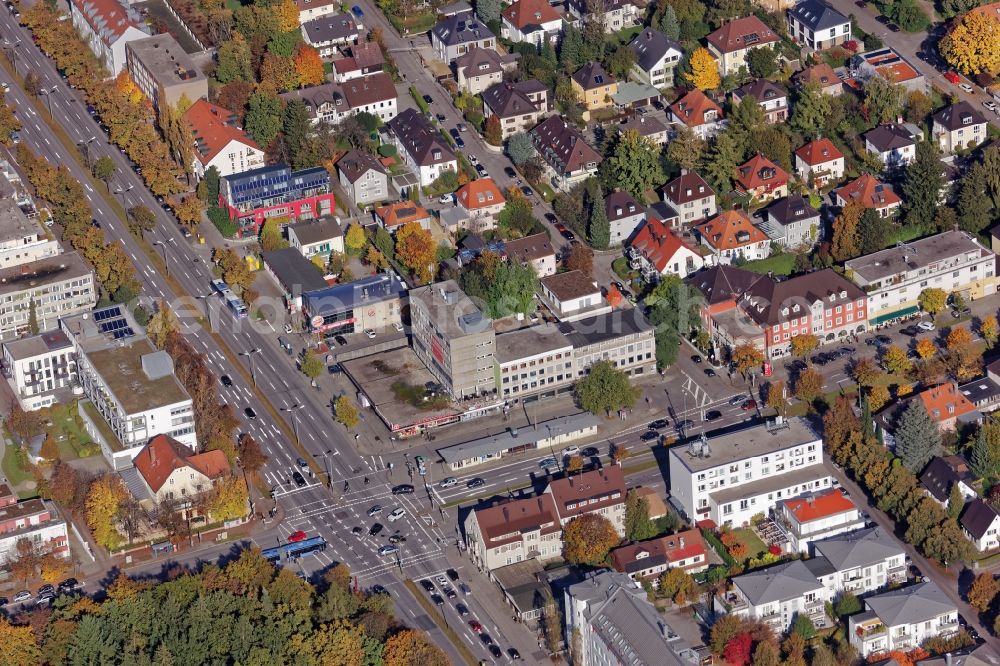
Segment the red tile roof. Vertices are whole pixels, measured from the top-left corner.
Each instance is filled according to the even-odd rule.
[[[779,41],[777,35],[758,18],[752,15],[747,17],[736,19],[724,25],[707,36],[706,40],[720,52],[726,54]]]
[[[76,11],[79,11],[86,21],[107,45],[111,46],[130,26],[138,29],[136,25],[129,17],[124,7],[115,0],[74,0],[73,4]]]
[[[842,159],[843,155],[835,145],[828,138],[818,138],[797,149],[794,153],[810,166],[815,166],[838,159]]]
[[[241,129],[236,124],[236,116],[230,111],[200,98],[188,110],[184,115],[184,119],[190,127],[195,138],[197,158],[206,165],[233,140],[255,149],[259,149],[256,143]]]
[[[133,464],[155,494],[159,490],[175,470],[192,467],[210,479],[218,478],[230,472],[230,466],[225,456],[219,449],[199,454],[193,454],[187,447],[168,436],[163,434],[153,437],[134,459]]]
[[[539,496],[509,501],[488,508],[475,510],[475,516],[487,549],[521,541],[522,533],[537,530],[544,535],[561,531],[561,526],[557,516],[552,496],[546,493]]]
[[[402,201],[393,203],[376,208],[375,215],[382,220],[384,226],[390,228],[402,225],[409,222],[427,219],[431,216],[426,209],[410,201]]]
[[[698,529],[690,529],[685,531],[645,541],[634,543],[614,549],[611,553],[613,565],[616,570],[630,573],[634,571],[651,568],[661,563],[671,567],[682,560],[689,560],[701,554],[702,558],[699,563],[687,563],[685,567],[690,564],[707,565],[707,553],[705,543]]]
[[[544,23],[560,20],[560,15],[550,4],[547,0],[520,0],[505,8],[501,13],[504,19],[516,28],[523,31],[527,26],[539,26]]]
[[[821,63],[807,68],[798,73],[794,76],[795,80],[801,85],[811,84],[810,83],[818,85],[821,89],[837,85],[841,85],[843,83],[829,64],[825,63]]]
[[[948,382],[922,391],[919,396],[932,420],[938,423],[947,420],[956,418],[972,412],[976,410],[975,406],[959,391],[956,383]]]
[[[785,505],[788,510],[801,524],[847,512],[858,508],[847,496],[842,489],[838,488],[810,497],[785,500]]]
[[[456,193],[457,203],[467,210],[472,210],[505,204],[505,198],[492,178],[486,177],[471,181],[461,187]]]
[[[847,203],[858,201],[867,208],[881,209],[901,203],[901,199],[896,195],[890,186],[882,183],[870,174],[866,173],[836,191],[838,197]]]
[[[670,106],[671,110],[687,127],[694,127],[720,120],[724,117],[722,108],[709,98],[700,90],[695,89],[690,92]],[[714,110],[716,114],[714,120],[706,120],[705,114]]]
[[[775,187],[779,184],[788,182],[789,177],[787,173],[772,161],[758,153],[744,164],[738,167],[735,176],[736,182],[744,191],[748,191],[767,186]]]
[[[749,218],[741,211],[731,210],[722,213],[716,217],[699,225],[695,229],[708,245],[717,250],[731,250],[768,240],[767,235],[752,224]]]
[[[623,471],[619,465],[610,465],[602,469],[597,469],[552,481],[546,490],[546,494],[550,493],[554,499],[556,509],[561,520],[568,520],[581,515],[619,504],[624,504],[626,489]]]
[[[631,242],[630,245],[640,250],[644,257],[649,261],[662,273],[678,250],[685,247],[694,252],[694,250],[661,221],[650,217],[646,221]]]

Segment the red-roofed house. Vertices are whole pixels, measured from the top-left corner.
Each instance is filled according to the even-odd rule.
[[[809,552],[809,543],[863,528],[866,524],[860,510],[846,495],[842,489],[834,488],[823,492],[793,499],[787,499],[778,504],[777,513],[789,539],[789,552]]]
[[[564,526],[576,517],[593,513],[598,514],[609,520],[619,535],[624,536],[624,524],[626,489],[623,471],[620,465],[611,465],[555,480],[543,492],[553,498],[555,510],[560,522]]]
[[[844,176],[845,166],[845,159],[841,152],[828,138],[819,138],[806,144],[795,151],[795,159],[796,173],[800,180],[808,183],[811,177],[813,185],[820,188],[831,182],[839,181]]]
[[[706,570],[708,566],[707,550],[699,529],[691,529],[679,533],[630,544],[612,550],[610,554],[614,569],[626,573],[635,580],[653,579],[668,569],[681,568],[692,574]]]
[[[334,72],[334,80],[338,83],[342,83],[369,75],[382,72],[384,67],[384,57],[380,47],[374,42],[362,42],[345,48],[346,56],[332,61]]]
[[[227,176],[262,167],[265,163],[265,154],[247,134],[238,126],[236,114],[200,98],[184,113],[184,119],[190,127],[195,143],[194,157],[192,163],[194,175],[200,180],[206,171],[213,166],[218,170],[220,176]]]
[[[713,136],[727,124],[722,108],[708,97],[700,90],[695,89],[690,92],[670,106],[670,122],[678,123],[687,127],[702,139],[707,139]]]
[[[190,449],[169,436],[160,434],[152,438],[133,460],[133,464],[157,503],[167,500],[180,500],[194,497],[210,490],[220,480],[232,472],[230,466],[222,451],[214,450],[192,455]]]
[[[923,404],[931,418],[938,426],[940,430],[955,430],[957,421],[963,417],[977,412],[975,407],[958,388],[954,382],[949,382],[926,389],[916,396]]]
[[[514,563],[534,559],[545,561],[560,557],[562,550],[562,529],[552,495],[543,494],[538,496],[502,502],[494,506],[470,512],[465,521],[464,530],[466,545],[473,562],[482,570],[489,571]]]
[[[764,47],[771,48],[780,41],[778,36],[756,16],[752,15],[730,21],[706,37],[708,49],[718,63],[720,74],[725,75],[738,72],[741,67],[747,66],[746,56],[751,49]]]
[[[130,13],[124,6],[115,0],[71,0],[69,4],[73,23],[96,56],[108,70],[112,77],[116,76],[126,67],[127,59],[125,48],[127,42],[150,37],[148,33],[139,28],[140,20],[138,16]]]
[[[672,273],[683,278],[705,267],[705,261],[695,248],[683,240],[658,219],[649,217],[625,250],[632,270],[639,270],[647,281],[658,275]]]
[[[394,233],[401,226],[410,222],[417,222],[425,230],[430,230],[430,213],[419,205],[410,201],[401,201],[376,208],[374,212],[376,222],[390,233]]]
[[[493,179],[488,177],[471,181],[457,190],[456,195],[456,204],[465,213],[467,221],[465,226],[476,234],[495,229],[499,215],[505,204],[506,200]]]
[[[756,227],[742,211],[730,210],[722,213],[711,220],[701,223],[693,229],[700,241],[710,249],[715,256],[718,263],[728,263],[741,256],[747,261],[767,258],[770,253],[770,240],[765,233]]]
[[[785,171],[769,159],[758,153],[745,163],[736,169],[735,178],[736,191],[750,195],[753,201],[763,202],[787,196],[789,176]]]
[[[501,13],[501,35],[513,42],[525,42],[540,47],[547,41],[553,43],[557,41],[562,29],[562,19],[558,11],[546,0],[518,0],[504,9]]]
[[[895,210],[901,206],[901,200],[894,192],[891,186],[882,183],[870,174],[865,173],[853,181],[835,191],[837,204],[842,207],[852,202],[858,201],[866,208],[876,209],[882,217],[889,217]]]

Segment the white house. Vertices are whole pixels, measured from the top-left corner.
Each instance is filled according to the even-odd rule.
[[[604,301],[601,289],[594,280],[579,270],[573,270],[551,275],[540,280],[542,298],[556,317],[562,321],[573,320],[610,311],[610,306]]]
[[[625,253],[631,269],[641,271],[645,280],[654,281],[661,275],[670,273],[684,278],[702,269],[706,264],[705,258],[698,250],[675,233],[668,225],[654,217],[648,217],[645,222],[629,243]]]
[[[837,488],[799,498],[787,499],[780,502],[776,511],[779,525],[783,528],[789,539],[788,546],[790,552],[808,552],[811,542],[862,528],[865,524],[859,508],[848,498],[842,489]]]
[[[197,180],[203,178],[206,171],[212,167],[217,169],[220,177],[233,175],[265,166],[265,153],[237,124],[236,115],[229,111],[204,99],[199,99],[186,111],[183,117],[190,129],[194,142],[194,155],[192,161],[192,168]]]
[[[818,138],[795,150],[795,166],[796,174],[800,180],[807,183],[811,182],[815,187],[822,187],[830,183],[838,182],[844,177],[845,169],[845,158],[839,149],[828,138]]]
[[[431,29],[431,42],[434,54],[438,59],[448,64],[473,48],[495,49],[496,38],[486,24],[471,12],[471,7],[468,11],[457,13],[446,17]]]
[[[965,534],[980,552],[987,552],[1000,548],[1000,516],[994,508],[978,497],[967,504],[960,518],[960,524]]]
[[[38,498],[19,500],[6,483],[0,483],[0,565],[19,557],[18,542],[25,539],[32,543],[39,553],[51,553],[59,557],[67,558],[71,555],[66,522],[61,516],[54,504]]]
[[[690,521],[710,519],[720,525],[740,526],[748,523],[753,515],[761,513],[767,514],[779,501],[829,489],[832,485],[832,476],[823,463],[822,441],[804,419],[793,418],[766,423],[692,442],[686,446],[677,446],[669,448],[669,472],[672,499]]]
[[[878,156],[887,169],[891,170],[905,167],[915,159],[916,141],[912,132],[902,124],[893,123],[876,127],[864,134],[865,148],[868,153]]]
[[[555,250],[547,233],[541,232],[517,239],[507,241],[504,245],[504,252],[509,261],[519,261],[534,268],[536,275],[541,278],[556,274],[557,264]]]
[[[842,44],[852,39],[851,21],[821,0],[803,0],[787,11],[787,21],[788,33],[795,42],[806,45],[809,49],[820,51]]]
[[[961,149],[970,149],[984,142],[987,138],[986,127],[988,123],[984,115],[968,102],[964,100],[942,109],[933,115],[932,132],[933,139],[938,142],[939,147],[944,154],[951,154]]]
[[[175,440],[165,435],[156,435],[144,446],[134,459],[135,468],[156,504],[166,500],[182,501],[186,499],[192,501],[198,496],[210,491],[216,483],[231,473],[231,468],[224,453],[217,449],[197,454]]]
[[[69,3],[72,22],[97,58],[107,69],[112,77],[116,76],[127,66],[126,43],[131,41],[148,38],[149,34],[139,27],[142,23],[141,19],[125,5],[109,0],[73,0]]]
[[[691,91],[670,106],[669,120],[673,123],[685,126],[701,139],[707,140],[723,129],[728,123],[720,106],[701,91],[696,89]]]
[[[908,586],[865,599],[865,611],[849,616],[847,633],[851,644],[866,658],[871,655],[896,650],[907,652],[922,645],[925,640],[935,637],[949,637],[959,632],[958,609],[933,581]]]
[[[317,18],[334,14],[340,10],[341,3],[331,0],[294,0],[296,7],[299,11],[299,21],[300,25]]]
[[[716,611],[759,620],[770,626],[779,635],[791,627],[796,617],[801,614],[810,618],[816,626],[823,627],[826,623],[825,604],[830,598],[826,588],[820,583],[802,560],[793,560],[731,578],[731,588],[722,599],[716,597]]]
[[[383,165],[373,156],[367,152],[359,150],[352,150],[337,162],[340,184],[351,197],[357,205],[361,206],[388,200],[390,191],[388,173]]]
[[[605,201],[605,207],[611,230],[610,241],[612,245],[622,244],[632,236],[645,217],[645,209],[628,192],[618,191],[607,194]]]
[[[353,15],[345,13],[327,15],[314,19],[302,24],[300,30],[305,42],[316,49],[322,58],[330,58],[339,53],[338,48],[353,44],[357,41],[361,33],[355,22]]]
[[[889,585],[905,583],[907,579],[906,553],[894,537],[879,526],[836,535],[812,543],[814,556],[809,562],[810,568],[827,589],[831,599],[843,592],[848,592],[860,596],[882,589]]]
[[[589,514],[600,515],[608,520],[620,536],[625,537],[625,518],[626,484],[622,467],[618,465],[610,465],[605,467],[567,476],[551,481],[543,493],[551,496],[560,524],[564,527],[574,519]]]
[[[776,201],[764,211],[764,218],[760,226],[770,239],[787,248],[812,247],[818,239],[820,227],[820,212],[811,206],[808,200],[797,193]]]
[[[344,230],[335,219],[326,218],[319,220],[308,220],[289,225],[286,229],[290,246],[297,249],[307,260],[317,256],[327,259],[333,253],[341,254],[345,252],[344,239]]]
[[[501,13],[501,36],[513,42],[529,43],[539,47],[548,42],[553,44],[557,41],[562,30],[562,18],[558,11],[546,0],[519,0],[504,8]]]
[[[22,408],[28,411],[40,409],[58,402],[59,392],[64,390],[68,392],[70,387],[75,384],[76,374],[75,354],[72,343],[62,330],[52,330],[33,336],[11,340],[3,343],[3,357],[5,373],[12,390]]]
[[[682,169],[681,174],[665,186],[662,191],[662,199],[679,213],[679,224],[686,230],[696,223],[716,215],[718,210],[715,192],[701,176],[695,172]]]
[[[635,80],[648,84],[658,89],[673,86],[674,70],[683,56],[683,47],[663,34],[651,28],[645,28],[632,41],[629,46],[635,57],[635,62],[632,67],[631,74]]]
[[[393,134],[393,139],[405,162],[418,176],[420,186],[428,186],[447,171],[457,172],[458,168],[457,158],[438,133],[417,110],[408,107],[387,123]]]
[[[464,524],[464,534],[466,546],[471,559],[481,570],[490,571],[503,566],[536,558],[542,562],[562,556],[562,529],[552,495],[547,493],[538,496],[514,500],[489,507],[474,510],[469,513]]]
[[[706,37],[708,50],[717,61],[719,70],[722,75],[734,74],[747,65],[746,57],[750,50],[758,48],[771,48],[780,41],[778,36],[755,15],[731,20]]]
[[[932,459],[919,477],[920,482],[927,494],[947,509],[950,502],[950,496],[953,486],[957,485],[962,496],[963,507],[966,501],[977,497],[975,486],[976,478],[967,460],[959,454],[943,457],[937,456]],[[953,386],[949,386],[950,391],[958,391]]]
[[[766,258],[770,255],[770,240],[767,235],[753,224],[743,211],[729,210],[721,213],[717,216],[694,227],[693,231],[701,243],[708,248],[715,257],[715,263],[729,263],[740,257],[748,261]]]

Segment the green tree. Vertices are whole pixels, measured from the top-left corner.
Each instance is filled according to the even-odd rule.
[[[947,294],[943,289],[935,288],[924,288],[918,296],[918,303],[921,309],[933,316],[944,309],[947,304]]]
[[[267,218],[261,228],[260,233],[260,238],[261,248],[266,252],[284,248],[289,246],[284,238],[281,228],[282,219],[278,218]]]
[[[656,327],[655,332],[657,366],[661,369],[671,366],[676,360],[678,352],[680,339],[688,334],[700,321],[699,308],[702,300],[700,292],[692,286],[684,284],[678,276],[671,274],[664,276],[644,300],[644,304],[649,310],[649,321]]]
[[[983,152],[981,162],[985,179],[988,187],[988,191],[995,208],[1000,202],[1000,146],[991,143]]]
[[[219,47],[218,52],[218,64],[215,74],[216,79],[223,84],[238,80],[250,82],[254,80],[252,69],[252,59],[250,46],[241,34],[237,33]]]
[[[958,483],[953,482],[950,488],[947,509],[947,515],[952,521],[957,521],[965,504],[965,498],[960,488]]]
[[[705,147],[705,142],[700,138],[688,127],[682,126],[678,131],[676,137],[667,145],[667,158],[684,169],[695,170],[699,167]]]
[[[984,196],[988,188],[986,173],[982,165],[975,162],[965,173],[960,190],[958,200],[959,225],[961,229],[974,235],[978,234],[988,227],[992,221],[993,206],[990,197]]]
[[[717,135],[706,160],[704,171],[705,175],[716,190],[720,192],[728,192],[732,190],[734,176],[737,168],[744,160],[744,151],[739,138],[734,132],[724,131]]]
[[[634,406],[640,394],[640,389],[632,386],[627,375],[608,361],[601,360],[591,365],[588,374],[577,382],[575,390],[577,400],[582,408],[595,414],[609,414],[622,408],[630,408]]]
[[[625,512],[625,534],[627,539],[633,541],[642,541],[656,536],[657,532],[655,525],[649,518],[649,505],[647,500],[634,489],[630,489],[627,494]]]
[[[309,379],[315,381],[320,375],[325,367],[323,361],[315,352],[312,348],[307,348],[301,360],[300,369]]]
[[[645,192],[661,185],[666,181],[660,159],[660,148],[634,130],[618,133],[609,154],[601,164],[601,174],[607,190],[621,190],[627,192],[640,202],[645,201]]]
[[[756,78],[767,78],[776,73],[778,69],[777,52],[773,49],[769,47],[762,47],[749,50],[746,59],[749,71],[752,76]]]
[[[866,208],[862,214],[858,227],[858,236],[859,248],[862,255],[870,254],[884,249],[889,243],[893,234],[892,223],[886,218],[882,217],[875,208]]]
[[[538,278],[534,268],[530,265],[517,262],[504,262],[497,267],[494,277],[488,287],[487,296],[487,314],[494,319],[498,319],[518,313],[527,314],[533,311],[535,306],[534,295],[538,287]]]
[[[590,243],[594,248],[600,250],[607,249],[610,244],[610,224],[607,215],[604,197],[599,182],[592,178],[587,183],[585,207],[588,213],[587,236]]]
[[[916,226],[922,229],[931,229],[938,206],[940,194],[944,186],[943,169],[937,144],[933,141],[917,141],[915,160],[907,167],[904,181],[902,186],[904,219],[906,224]]]
[[[781,662],[780,655],[777,647],[772,641],[759,641],[754,650],[751,662],[751,666],[780,666]]]
[[[867,110],[869,120],[876,125],[892,122],[903,113],[904,89],[899,85],[888,81],[880,76],[871,76],[865,84],[864,89],[864,105]]]
[[[136,206],[128,209],[126,222],[129,228],[130,233],[137,237],[141,237],[144,233],[151,231],[155,228],[156,221],[155,214],[148,208],[144,206]]]
[[[1000,425],[993,418],[987,418],[979,427],[976,433],[971,452],[970,461],[973,470],[979,478],[985,479],[987,483],[1000,478]]]
[[[536,158],[536,151],[533,143],[529,135],[524,132],[517,132],[510,137],[507,142],[507,153],[514,164],[519,167]]]
[[[358,411],[352,399],[346,395],[342,395],[336,399],[334,405],[335,419],[349,429],[354,428],[358,423],[360,419]]]
[[[29,304],[29,314],[28,327],[30,335],[38,335],[40,328],[38,319],[37,308],[34,298],[31,298]]]
[[[818,85],[814,83],[808,83],[799,90],[798,97],[792,111],[791,122],[792,128],[808,135],[812,135],[825,126],[831,112],[831,103],[828,95],[824,94]]]
[[[98,179],[107,183],[115,173],[115,168],[114,163],[110,157],[105,154],[93,162],[92,169],[92,174]]]
[[[250,97],[249,108],[245,122],[245,129],[259,146],[265,147],[270,145],[282,128],[282,111],[280,99],[274,94],[259,90]]]
[[[908,469],[915,473],[919,473],[933,457],[939,454],[941,447],[941,433],[937,426],[931,419],[922,401],[918,400],[912,400],[899,418],[899,422],[895,432],[896,446],[896,453]]]
[[[286,105],[283,113],[282,124],[282,131],[287,162],[294,168],[298,169],[315,166],[312,155],[308,150],[311,131],[311,122],[308,109],[301,100],[293,100]]]
[[[476,0],[475,5],[476,14],[487,24],[499,23],[500,19],[501,4],[499,0]]]
[[[618,545],[619,541],[618,535],[610,521],[602,515],[594,513],[587,513],[573,519],[565,527],[563,533],[563,556],[566,561],[572,564],[584,564],[594,566],[601,564],[605,561],[611,549]]]
[[[835,611],[838,617],[842,618],[853,614],[859,612],[864,609],[859,598],[850,592],[843,592],[835,605]]]
[[[634,51],[627,45],[622,44],[606,58],[606,65],[609,72],[615,77],[621,80],[625,80],[628,76],[636,60]]]
[[[680,40],[680,25],[675,11],[672,5],[667,4],[660,16],[657,25],[658,29],[666,36],[670,39],[676,42]]]

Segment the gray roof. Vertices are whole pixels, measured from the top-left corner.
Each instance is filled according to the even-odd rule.
[[[690,454],[685,446],[676,446],[669,449],[670,456],[692,471],[699,471],[730,463],[753,456],[759,456],[805,444],[821,442],[820,437],[810,426],[808,421],[802,418],[785,419],[783,426],[777,427],[771,423],[753,425],[749,427],[715,436],[708,439],[711,455],[707,457],[700,457]]]
[[[596,344],[624,336],[647,332],[651,332],[653,328],[638,309],[620,310],[585,318],[570,322],[562,322],[558,324],[559,328],[573,344],[575,349]]]
[[[960,391],[972,404],[977,406],[991,403],[1000,399],[1000,386],[991,377],[982,377],[959,386]]]
[[[828,5],[818,0],[803,0],[788,11],[789,16],[795,19],[800,23],[815,31],[838,27],[850,21],[848,19]]]
[[[972,252],[980,252],[984,256],[991,252],[978,243],[972,236],[962,231],[947,231],[940,234],[909,242],[845,262],[845,267],[869,283],[947,259]]]
[[[350,182],[354,183],[366,173],[372,169],[384,175],[388,172],[377,159],[369,153],[355,149],[349,152],[337,162],[337,168],[347,177]]]
[[[819,217],[819,211],[812,207],[806,199],[800,195],[794,194],[777,201],[766,209],[768,217],[783,225],[788,225]]]
[[[759,605],[798,598],[809,592],[820,590],[824,587],[800,559],[787,562],[732,578],[732,583],[740,589],[752,605]]]
[[[601,419],[589,412],[584,412],[538,423],[533,426],[525,426],[491,435],[437,450],[444,461],[449,464],[487,455],[494,455],[518,447],[526,446],[532,449],[540,439],[567,433],[572,433],[597,426]]]
[[[0,295],[4,295],[43,289],[47,286],[62,283],[87,276],[93,281],[93,268],[75,251],[48,257],[24,264],[0,268]]]
[[[667,131],[667,127],[656,118],[648,115],[637,115],[633,116],[627,121],[618,126],[619,132],[624,132],[630,130],[636,131],[642,136],[646,137]]]
[[[388,125],[405,149],[420,166],[427,166],[456,160],[455,154],[451,150],[444,142],[440,134],[433,129],[425,118],[416,110],[411,107],[402,111],[389,121]]]
[[[906,624],[914,624],[935,618],[950,611],[957,611],[955,604],[949,600],[940,588],[934,582],[926,582],[886,592],[866,599],[865,604],[886,626],[891,627]]]
[[[289,293],[294,294],[325,288],[327,284],[316,265],[304,257],[297,249],[291,247],[262,253],[264,262],[274,274],[283,288]]]
[[[881,152],[889,151],[894,149],[903,148],[914,145],[915,141],[908,130],[897,124],[889,124],[876,127],[863,135],[865,139]]]
[[[935,499],[941,502],[948,502],[950,495],[953,483],[963,482],[971,488],[975,480],[968,463],[960,454],[946,457],[935,456],[930,462],[919,478],[921,483]]]
[[[536,112],[539,110],[527,95],[539,91],[539,87],[544,90],[544,85],[534,79],[518,83],[503,82],[494,84],[482,93],[483,103],[491,109],[500,119],[518,117]]]
[[[198,69],[192,57],[186,53],[170,33],[163,33],[146,38],[127,42],[126,48],[164,87],[206,79],[205,75]]]
[[[495,342],[495,359],[500,364],[534,355],[566,348],[571,348],[571,343],[555,326],[548,324],[541,324],[536,326],[524,327],[497,336]]]
[[[74,347],[72,343],[64,331],[60,329],[44,332],[34,336],[7,341],[3,345],[10,357],[15,361],[34,357],[42,354]]]
[[[575,81],[585,90],[589,90],[606,86],[615,83],[615,78],[605,70],[603,66],[597,61],[592,61],[587,63],[574,73],[571,78]]]
[[[788,93],[786,89],[780,85],[766,79],[757,79],[733,91],[733,95],[742,100],[751,95],[760,103],[782,98],[786,98],[786,104]]]
[[[993,523],[998,514],[994,508],[980,498],[976,498],[965,507],[960,519],[960,523],[974,538],[978,539],[982,538]]]
[[[475,303],[453,279],[423,286],[409,291],[411,307],[418,302],[431,314],[436,326],[449,340],[471,335],[477,335],[491,329],[493,324],[482,312]]]
[[[502,71],[503,65],[501,57],[495,50],[478,47],[474,47],[469,49],[466,53],[458,57],[454,62],[455,69],[472,67],[472,70],[464,72],[466,77],[481,76]],[[482,64],[487,66],[483,69],[479,68]]]
[[[352,40],[358,37],[359,31],[352,16],[348,14],[336,14],[318,18],[302,24],[302,28],[305,34],[307,42],[311,44],[320,44],[339,41]]]
[[[681,45],[670,39],[660,32],[650,28],[646,28],[637,35],[629,45],[630,50],[635,54],[637,65],[646,72],[652,70],[671,49],[677,53],[678,58],[684,53]]]
[[[452,46],[477,41],[494,38],[493,34],[486,24],[476,17],[470,10],[461,12],[447,16],[443,21],[434,26],[431,33],[437,40],[448,46]]]
[[[875,564],[893,556],[904,554],[902,547],[887,533],[880,527],[872,527],[818,541],[813,544],[816,554],[824,556],[837,571],[843,571]]]
[[[405,292],[405,286],[391,273],[383,273],[346,283],[338,284],[304,294],[304,306],[311,316],[322,315],[339,312],[344,310],[363,307],[367,305],[401,297]]]
[[[749,497],[754,497],[782,490],[794,486],[819,488],[816,482],[832,476],[830,470],[822,463],[816,463],[803,467],[796,467],[781,474],[765,476],[756,480],[743,484],[723,487],[710,493],[710,497],[719,506]],[[715,459],[715,449],[712,447],[712,453],[708,460]],[[710,440],[709,446],[714,447]]]
[[[612,100],[617,104],[628,105],[643,101],[652,100],[658,100],[661,96],[659,90],[652,86],[643,82],[625,81],[618,84],[617,91],[611,95]]]
[[[963,100],[956,104],[944,108],[933,115],[934,123],[941,125],[950,131],[959,129],[965,126],[969,126],[979,124],[983,124],[987,122],[982,113],[968,102]]]
[[[344,231],[336,221],[331,219],[326,219],[319,221],[306,221],[297,223],[289,227],[289,232],[294,234],[301,244],[308,245],[330,240],[344,235]]]
[[[817,577],[817,579],[836,573],[836,569],[832,565],[825,557],[820,556],[818,557],[813,557],[803,561],[812,574]]]
[[[737,297],[746,291],[757,281],[766,276],[730,265],[718,265],[698,273],[686,279],[687,284],[696,288],[702,293],[708,305],[714,305]]]

